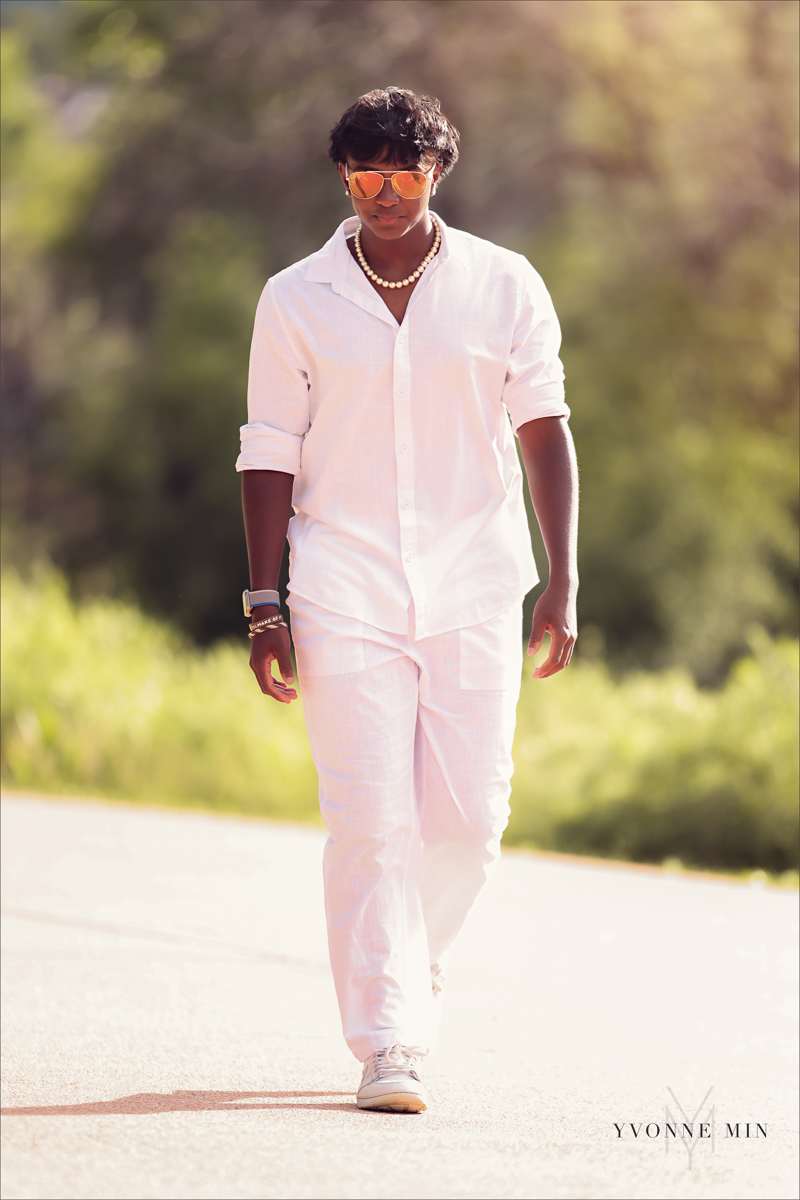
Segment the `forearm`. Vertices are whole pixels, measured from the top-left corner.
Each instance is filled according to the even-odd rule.
[[[250,572],[250,589],[254,591],[264,589],[277,590],[281,564],[291,510],[293,475],[282,472],[265,470],[250,470],[242,472],[242,502]]]
[[[578,583],[577,550],[578,506],[578,472],[574,444],[569,426],[563,418],[551,417],[530,421],[519,428],[518,435],[532,501],[549,560],[549,579],[551,584],[558,584],[576,590]]]

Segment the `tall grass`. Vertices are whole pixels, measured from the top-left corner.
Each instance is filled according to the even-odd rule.
[[[106,600],[75,606],[58,574],[41,572],[34,588],[6,572],[2,585],[2,777],[16,786],[99,794],[306,820],[317,814],[315,769],[310,759],[301,708],[276,704],[263,697],[249,671],[245,647],[225,644],[203,653],[184,643],[171,628],[144,616],[134,607]]]
[[[541,683],[523,682],[516,742],[513,811],[505,842],[659,862],[672,856],[694,865],[782,872],[797,866],[797,643],[771,641],[762,633],[753,637],[753,656],[737,664],[723,689],[702,692],[683,671],[634,675],[616,682],[602,664],[576,661],[564,675]],[[316,776],[308,750],[301,705],[279,706],[261,696],[249,671],[245,647],[226,643],[204,653],[181,641],[176,632],[127,605],[107,600],[75,605],[60,575],[43,570],[31,585],[8,571],[2,583],[2,771],[4,782],[20,787],[87,793],[304,820],[317,820]]]
[[[688,864],[733,869],[756,867],[778,873],[798,867],[798,643],[787,640],[772,641],[758,628],[751,636],[752,656],[737,662],[724,687],[715,691],[699,690],[688,673],[678,670],[654,674],[633,674],[616,683],[602,665],[577,663],[542,687],[523,683],[515,748],[514,793],[510,840],[577,852],[654,862],[675,857]]]

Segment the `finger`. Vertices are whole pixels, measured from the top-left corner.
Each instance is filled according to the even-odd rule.
[[[275,699],[285,703],[297,698],[297,693],[272,675],[271,664],[276,658],[274,651],[270,650],[267,644],[263,643],[256,653],[255,647],[251,654],[250,666],[256,676],[261,691]]]
[[[556,671],[562,671],[569,661],[574,643],[574,638],[567,633],[562,650],[555,668]]]
[[[563,653],[568,636],[565,630],[557,631],[550,629],[551,642],[550,649],[547,659],[533,672],[532,678],[546,678],[557,669]]]
[[[532,671],[532,679],[540,679],[548,677],[551,673],[557,661],[557,657],[554,653],[552,639],[551,642],[551,649],[546,660]]]
[[[295,689],[287,687],[280,681],[271,676],[272,682],[268,693],[272,698],[284,703],[290,703],[297,698],[297,693]]]
[[[281,680],[275,678],[269,670],[264,677],[264,686],[262,686],[262,691],[274,699],[282,703],[288,703],[297,698],[297,692],[292,688],[287,687]]]
[[[560,672],[563,668],[565,664],[562,657],[560,657],[550,665],[544,664],[536,678],[541,679],[548,678]]]
[[[290,647],[288,632],[282,638],[279,633],[277,646],[274,647],[274,653],[277,661],[280,674],[284,682],[289,684],[294,682],[294,673],[291,660]]]
[[[564,643],[560,654],[556,657],[552,653],[548,661],[540,669],[540,673],[535,677],[540,678],[547,678],[563,670],[570,661],[575,640],[572,636],[565,636]],[[554,660],[551,666],[550,659]]]
[[[528,655],[535,655],[540,649],[547,627],[547,617],[543,614],[538,614],[537,609],[534,609],[531,632],[528,648]]]

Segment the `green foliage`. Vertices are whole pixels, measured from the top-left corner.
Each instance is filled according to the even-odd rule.
[[[99,162],[98,149],[87,141],[66,135],[55,120],[55,106],[35,83],[25,45],[15,32],[4,30],[0,47],[0,143],[3,169],[2,218],[3,248],[37,248],[56,243],[75,227],[94,184]]]
[[[505,843],[658,862],[671,857],[699,866],[784,872],[797,866],[797,643],[774,642],[755,629],[752,656],[739,662],[721,691],[700,691],[685,671],[632,675],[618,684],[600,663],[582,662],[544,684],[523,683],[516,742],[511,821]],[[42,570],[32,584],[6,572],[2,598],[2,772],[7,785],[98,794],[304,820],[317,820],[316,783],[299,705],[280,706],[262,697],[249,671],[244,644],[222,644],[204,653],[179,640],[173,630],[120,603],[106,600],[74,605],[60,576]]]
[[[564,328],[572,425],[579,451],[582,484],[581,575],[586,584],[579,599],[579,621],[602,629],[610,659],[625,667],[687,663],[702,680],[713,680],[744,645],[744,631],[752,616],[776,630],[794,627],[795,598],[784,583],[792,578],[797,551],[796,515],[797,461],[789,387],[796,350],[785,330],[795,318],[782,293],[785,281],[768,261],[762,290],[762,319],[776,342],[766,353],[753,349],[750,315],[732,285],[745,289],[733,264],[728,264],[731,286],[723,302],[709,297],[678,276],[673,266],[656,263],[646,279],[614,255],[614,239],[606,239],[599,263],[572,273],[555,248],[546,256]],[[747,376],[757,365],[766,373],[758,389]],[[576,233],[560,243],[572,253],[583,234]],[[754,407],[756,403],[774,411],[772,419]],[[731,339],[730,329],[742,329],[742,339]]]
[[[26,586],[13,573],[3,580],[2,770],[4,779],[19,786],[99,794],[305,820],[317,814],[316,781],[299,706],[268,705],[252,679],[243,645],[221,644],[205,654],[188,646],[171,630],[123,603],[103,600],[76,607],[70,602],[64,581],[53,573],[40,572],[33,585]]]
[[[688,864],[739,869],[757,866],[776,873],[798,868],[797,642],[771,640],[757,626],[751,633],[754,656],[738,661],[723,688],[713,691],[698,689],[688,672],[678,669],[655,674],[633,673],[616,684],[602,664],[580,663],[548,682],[547,688],[523,686],[518,718],[511,822],[507,840],[590,854],[657,863],[673,856]]]
[[[58,423],[65,444],[72,445],[71,468],[76,485],[88,483],[103,500],[102,563],[113,582],[136,595],[150,609],[175,614],[183,628],[207,641],[229,631],[247,569],[238,478],[232,469],[238,452],[239,424],[246,419],[247,366],[253,316],[262,284],[252,244],[221,215],[189,215],[175,226],[170,241],[151,262],[154,310],[153,330],[145,353],[135,358],[122,381],[109,389],[106,376],[84,390],[81,404],[65,409]]]
[[[794,631],[797,617],[797,18],[796,0],[603,1],[371,0],[297,4],[294,0],[74,0],[40,14],[29,4],[5,18],[4,150],[11,250],[3,285],[4,521],[15,530],[16,557],[43,547],[81,591],[133,595],[149,611],[168,616],[202,642],[235,630],[245,567],[234,459],[237,427],[243,419],[247,349],[257,293],[266,276],[319,247],[348,210],[324,150],[330,125],[356,94],[390,80],[438,96],[462,132],[462,159],[436,199],[446,221],[527,253],[551,288],[564,328],[564,360],[582,476],[580,654],[601,645],[614,668],[685,666],[703,683],[719,682],[746,647],[745,630],[755,620],[774,634]]]

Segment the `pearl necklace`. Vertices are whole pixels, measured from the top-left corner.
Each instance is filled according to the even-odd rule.
[[[360,235],[363,226],[359,225],[355,237],[355,247],[357,259],[364,272],[373,283],[384,288],[402,288],[410,285],[418,280],[427,266],[438,252],[441,242],[441,233],[437,222],[432,218],[435,231],[435,238],[431,248],[416,270],[403,280],[395,282],[382,279],[369,266],[365,258],[361,245]]]

